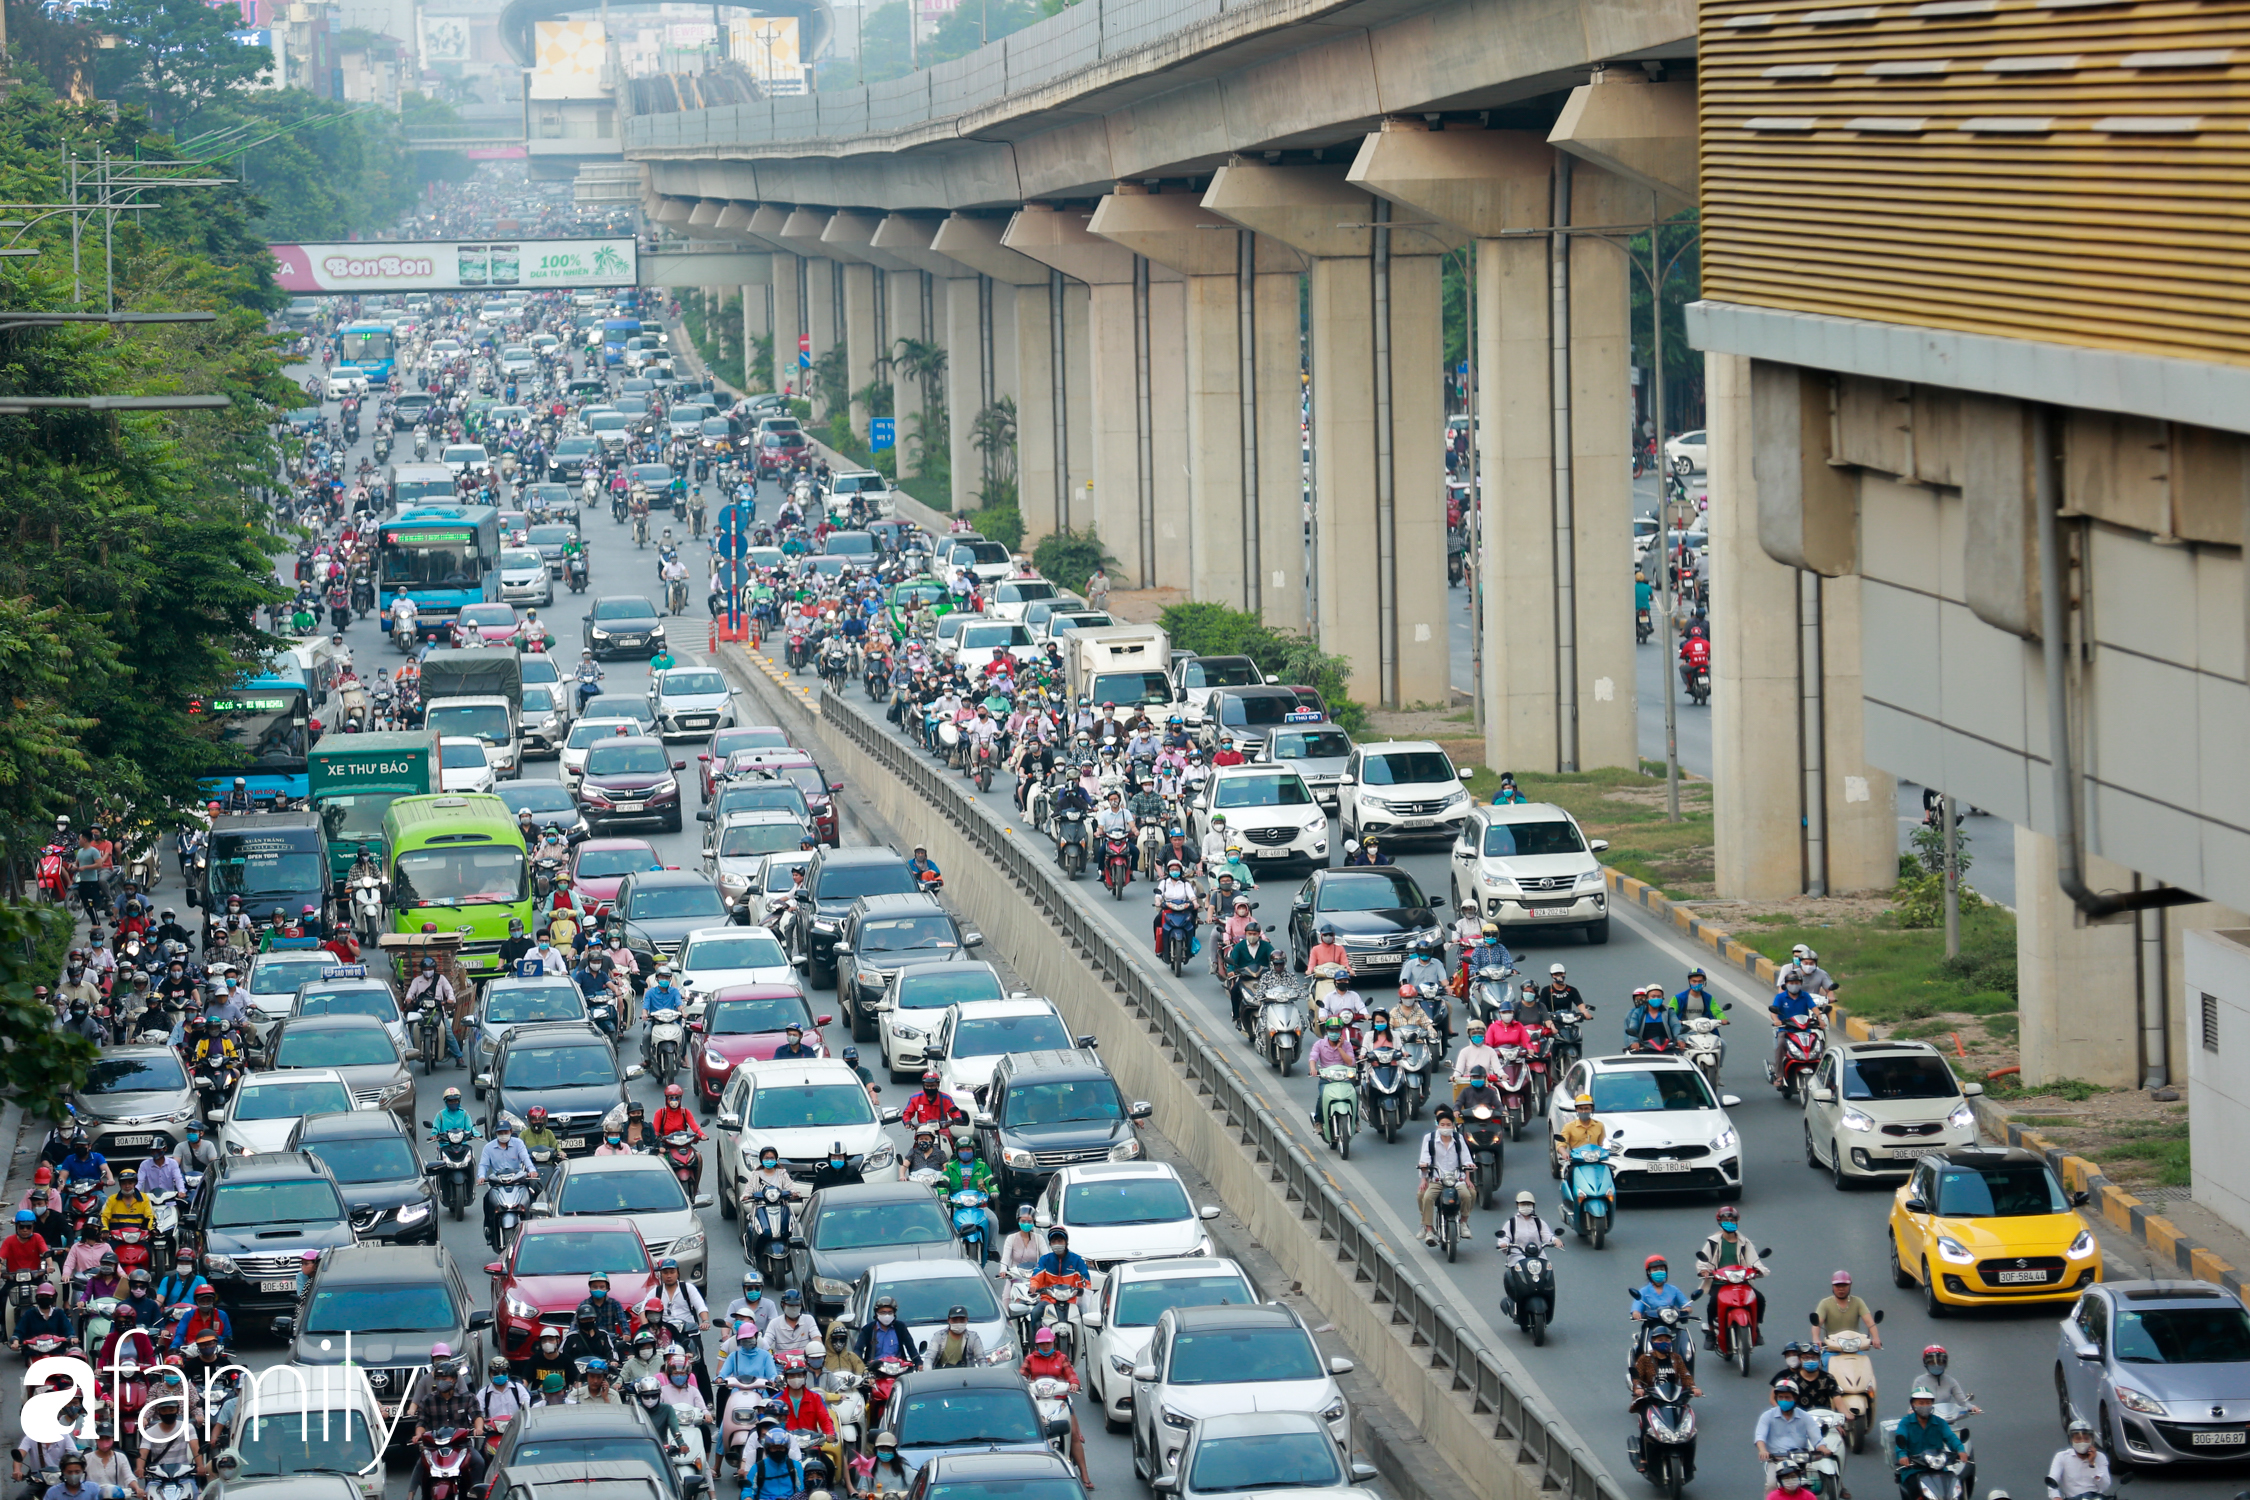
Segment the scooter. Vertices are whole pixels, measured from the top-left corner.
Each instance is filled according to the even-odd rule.
[[[1196,914],[1193,905],[1188,903],[1168,903],[1163,911],[1163,954],[1175,977],[1181,976],[1192,955],[1195,940]]]
[[[680,1011],[668,1009],[649,1013],[648,1052],[651,1072],[655,1074],[660,1086],[669,1086],[676,1077],[684,1048],[685,1029]]]
[[[1522,1046],[1511,1044],[1500,1049],[1501,1064],[1493,1084],[1501,1096],[1501,1118],[1511,1141],[1519,1141],[1524,1124],[1530,1116],[1532,1076]]]
[[[1817,1010],[1804,1015],[1790,1018],[1782,1028],[1779,1073],[1770,1058],[1765,1065],[1766,1075],[1792,1107],[1800,1107],[1823,1049],[1825,1036],[1822,1013]]]
[[[1953,1403],[1941,1402],[1934,1405],[1933,1414],[1950,1425],[1961,1444],[1958,1471],[1959,1487],[1949,1495],[1943,1488],[1931,1489],[1924,1473],[1915,1472],[1908,1476],[1908,1487],[1903,1493],[1910,1500],[1966,1500],[1974,1494],[1977,1471],[1972,1435],[1965,1424],[1969,1409]],[[1840,1479],[1841,1453],[1847,1422],[1836,1412],[1813,1412],[1814,1419],[1822,1421],[1825,1430],[1834,1423],[1833,1439],[1824,1430],[1824,1442],[1811,1461],[1816,1467],[1824,1457],[1832,1464]],[[1899,1418],[1880,1421],[1879,1430],[1886,1449],[1899,1424]]]
[[[945,1200],[952,1210],[952,1227],[960,1245],[962,1258],[979,1266],[987,1259],[989,1251],[986,1206],[989,1200],[987,1194],[972,1188],[964,1188],[947,1196]]]
[[[1456,1260],[1462,1225],[1462,1178],[1457,1172],[1445,1172],[1438,1175],[1436,1196],[1433,1205],[1433,1227],[1449,1262]]]
[[[1287,1077],[1301,1049],[1304,1025],[1302,1012],[1295,989],[1285,983],[1266,986],[1260,997],[1258,1007],[1258,1049],[1281,1077]]]
[[[1074,807],[1065,807],[1056,814],[1057,859],[1067,878],[1074,880],[1084,873],[1087,860],[1087,833],[1084,810]]]
[[[1104,880],[1111,890],[1114,899],[1121,899],[1132,880],[1132,845],[1130,840],[1121,830],[1105,834],[1103,841],[1103,860]]]
[[[466,1493],[464,1470],[470,1449],[469,1434],[458,1428],[446,1428],[424,1434],[421,1440],[415,1483],[418,1500],[457,1500]]]
[[[424,1164],[424,1171],[439,1178],[441,1202],[457,1221],[463,1218],[472,1194],[474,1171],[470,1131],[454,1129],[442,1133],[439,1139],[439,1159]]]
[[[1365,1117],[1372,1128],[1381,1132],[1387,1142],[1395,1142],[1406,1114],[1405,1081],[1401,1055],[1396,1047],[1379,1043],[1369,1049],[1361,1081]]]
[[[1356,1069],[1342,1064],[1332,1064],[1319,1070],[1318,1118],[1325,1141],[1347,1161],[1352,1137],[1358,1127],[1358,1091]]]
[[[1504,1152],[1504,1131],[1497,1115],[1489,1106],[1479,1105],[1468,1110],[1463,1126],[1464,1135],[1472,1157],[1475,1188],[1479,1209],[1489,1209],[1501,1183]]]
[[[487,1202],[493,1227],[494,1251],[506,1259],[516,1233],[528,1211],[538,1179],[536,1172],[513,1171],[487,1178]]]
[[[1557,1172],[1562,1179],[1561,1202],[1563,1220],[1570,1229],[1598,1249],[1602,1248],[1614,1218],[1615,1200],[1614,1173],[1609,1164],[1614,1154],[1607,1144],[1574,1146],[1569,1154],[1567,1170],[1558,1165]],[[1623,1132],[1611,1132],[1613,1140]]]
[[[1714,1093],[1718,1091],[1720,1066],[1720,1041],[1716,1033],[1723,1020],[1707,1016],[1694,1016],[1683,1021],[1682,1051],[1704,1076]]]
[[[1409,1113],[1411,1118],[1420,1119],[1429,1097],[1434,1067],[1437,1060],[1433,1037],[1427,1028],[1417,1025],[1400,1027],[1397,1034],[1409,1098]]]
[[[1695,1473],[1696,1419],[1677,1371],[1666,1364],[1659,1367],[1650,1388],[1633,1402],[1637,1428],[1626,1444],[1635,1469],[1672,1500],[1679,1500]]]
[[[791,1204],[796,1197],[777,1185],[765,1184],[752,1189],[744,1196],[746,1253],[751,1264],[759,1269],[770,1285],[780,1286],[786,1283],[789,1267],[789,1241],[791,1234]]]
[[[703,1165],[695,1137],[688,1131],[682,1130],[670,1133],[662,1138],[663,1156],[687,1196],[692,1200],[697,1196]]]
[[[354,928],[359,934],[363,943],[372,945],[382,930],[383,891],[381,879],[373,874],[364,874],[354,878],[350,887],[350,895]]]
[[[1867,1352],[1872,1346],[1871,1338],[1861,1330],[1850,1330],[1824,1335],[1822,1341],[1827,1354],[1827,1371],[1838,1387],[1830,1406],[1847,1417],[1849,1439],[1853,1453],[1862,1453],[1867,1436],[1873,1427],[1878,1389],[1873,1363]],[[1874,1321],[1881,1323],[1885,1314],[1878,1309]]]
[[[1555,1309],[1555,1278],[1549,1250],[1543,1247],[1528,1250],[1508,1265],[1504,1277],[1503,1312],[1513,1317],[1519,1329],[1531,1337],[1535,1346],[1543,1346],[1546,1331]]]
[[[1762,1342],[1756,1294],[1751,1284],[1762,1272],[1738,1264],[1717,1269],[1712,1276],[1709,1329],[1719,1356],[1736,1364],[1740,1375],[1749,1376],[1752,1349]]]
[[[1900,1493],[1904,1500],[1966,1500],[1969,1466],[1964,1458],[1944,1449],[1924,1452],[1901,1468],[1899,1476]],[[1895,1426],[1895,1422],[1888,1422],[1886,1427]]]
[[[904,1360],[882,1359],[874,1362],[866,1398],[866,1424],[870,1431],[879,1429],[896,1390],[899,1378],[910,1369]]]

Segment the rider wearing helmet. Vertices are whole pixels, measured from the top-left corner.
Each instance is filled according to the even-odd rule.
[[[1936,1393],[1926,1384],[1918,1382],[1909,1395],[1911,1413],[1899,1420],[1893,1438],[1893,1462],[1902,1469],[1925,1454],[1943,1451],[1959,1456],[1963,1451],[1961,1440],[1947,1421],[1935,1414]]]
[[[1836,1380],[1822,1367],[1820,1350],[1817,1344],[1792,1342],[1783,1347],[1783,1367],[1768,1383],[1776,1385],[1785,1380],[1795,1382],[1803,1403],[1808,1410],[1828,1410],[1838,1390]]]
[[[1715,1212],[1718,1229],[1701,1244],[1696,1255],[1697,1272],[1707,1292],[1715,1272],[1729,1266],[1739,1265],[1758,1273],[1765,1271],[1757,1249],[1740,1230],[1740,1213],[1737,1206],[1728,1203]],[[1762,1328],[1765,1319],[1766,1299],[1763,1291],[1753,1286],[1758,1321]],[[1716,1348],[1714,1338],[1708,1325],[1705,1330],[1704,1348]]]
[[[1949,1353],[1943,1345],[1931,1344],[1922,1351],[1922,1361],[1925,1374],[1917,1383],[1928,1386],[1933,1392],[1939,1405],[1952,1405],[1969,1414],[1978,1414],[1982,1409],[1974,1405],[1970,1394],[1949,1371]]]
[[[658,1140],[675,1133],[686,1132],[700,1142],[704,1135],[692,1112],[684,1109],[684,1092],[682,1086],[675,1082],[664,1088],[664,1104],[657,1112],[652,1123],[654,1133]]]
[[[1667,1262],[1662,1255],[1649,1255],[1644,1262],[1644,1285],[1634,1291],[1631,1315],[1636,1321],[1652,1317],[1666,1309],[1687,1309],[1692,1303],[1692,1298],[1679,1286],[1671,1281]]]
[[[2092,1424],[2083,1418],[2074,1418],[2066,1429],[2067,1445],[2054,1456],[2046,1480],[2047,1487],[2056,1497],[2109,1493],[2112,1481],[2112,1473],[2108,1457],[2097,1445]]]
[[[924,1072],[921,1078],[921,1092],[910,1099],[900,1116],[907,1125],[916,1126],[926,1123],[942,1128],[952,1123],[966,1121],[966,1114],[940,1090],[941,1076],[933,1069]]]

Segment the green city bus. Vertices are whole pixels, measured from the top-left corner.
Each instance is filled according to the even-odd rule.
[[[456,930],[464,935],[459,961],[472,976],[489,976],[499,971],[498,949],[508,937],[510,919],[522,921],[526,933],[534,929],[534,907],[526,848],[513,815],[498,796],[482,794],[399,796],[384,813],[383,834],[390,875],[393,932],[415,933],[434,923],[439,931]]]

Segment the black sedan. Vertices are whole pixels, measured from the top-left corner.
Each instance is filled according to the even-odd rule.
[[[842,1312],[852,1284],[872,1265],[890,1262],[960,1258],[961,1252],[945,1206],[922,1184],[896,1181],[842,1185],[813,1193],[793,1230],[790,1255],[792,1285],[809,1289],[810,1311],[826,1319]]]
[[[654,603],[644,596],[615,595],[598,597],[584,620],[583,642],[596,658],[627,653],[652,656],[664,645],[664,625]]]
[[[367,1109],[309,1116],[299,1121],[284,1149],[307,1152],[326,1165],[354,1210],[353,1228],[361,1244],[438,1244],[436,1204],[430,1179],[422,1172],[408,1128],[391,1111]]]
[[[1317,871],[1308,878],[1292,900],[1288,929],[1291,957],[1302,970],[1323,926],[1333,926],[1349,958],[1354,976],[1364,982],[1372,975],[1397,974],[1417,933],[1440,931],[1440,924],[1414,877],[1399,868],[1361,866]]]

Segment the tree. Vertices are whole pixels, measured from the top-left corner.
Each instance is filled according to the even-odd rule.
[[[232,37],[240,18],[232,9],[215,9],[199,0],[109,0],[104,9],[90,13],[106,43],[96,55],[95,80],[102,97],[141,103],[159,123],[175,123],[203,104],[259,78],[271,65],[270,55],[242,45]]]

